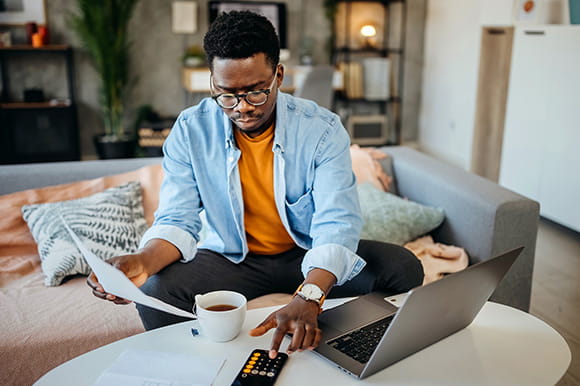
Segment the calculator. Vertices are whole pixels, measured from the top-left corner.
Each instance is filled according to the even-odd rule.
[[[283,366],[286,362],[288,358],[287,354],[279,352],[275,359],[270,359],[268,350],[258,349],[254,349],[250,354],[244,364],[234,381],[233,380],[232,386],[265,386],[274,385],[275,382]]]

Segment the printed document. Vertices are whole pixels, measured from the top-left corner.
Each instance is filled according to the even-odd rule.
[[[87,262],[97,277],[99,282],[103,287],[106,292],[125,299],[159,310],[180,316],[195,319],[197,318],[193,313],[185,311],[158,299],[147,295],[140,290],[132,281],[128,279],[124,273],[101,259],[92,253],[82,242],[61,216],[61,218],[66,228]]]
[[[100,375],[94,386],[109,386],[113,385],[134,386],[185,386],[212,385],[225,360],[224,358],[215,358],[203,357],[186,354],[155,351],[128,349],[121,353],[114,363]]]

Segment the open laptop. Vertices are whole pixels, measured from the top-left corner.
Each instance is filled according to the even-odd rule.
[[[366,377],[464,328],[470,324],[491,295],[521,252],[524,247],[519,247],[488,260],[474,265],[429,284],[409,291],[403,305],[399,308],[386,301],[384,294],[374,292],[323,312],[319,317],[319,326],[322,330],[322,340],[315,352],[333,363],[344,371],[358,378]]]

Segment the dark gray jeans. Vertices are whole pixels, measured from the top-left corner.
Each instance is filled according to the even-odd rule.
[[[220,254],[206,249],[200,249],[194,259],[187,263],[175,262],[148,279],[141,289],[146,293],[184,310],[191,312],[196,294],[217,290],[232,290],[244,294],[248,300],[271,293],[285,293],[292,294],[304,279],[301,270],[301,262],[306,251],[299,247],[274,256],[249,254],[243,262],[236,264],[231,262]],[[341,286],[335,286],[329,294],[330,298],[362,295],[377,290],[392,294],[405,292],[421,284],[424,276],[421,262],[408,250],[400,246],[373,241],[361,240],[357,252],[367,263],[363,270],[354,278]],[[136,305],[145,328],[149,330],[188,320],[184,318],[153,309],[145,306]]]

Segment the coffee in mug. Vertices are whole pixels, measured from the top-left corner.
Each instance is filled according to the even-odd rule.
[[[200,328],[201,335],[217,342],[225,342],[234,339],[239,333],[245,320],[247,300],[243,294],[232,291],[221,290],[195,296],[195,303],[194,312],[197,316]]]
[[[206,310],[211,311],[228,311],[234,309],[238,307],[232,305],[226,304],[218,304],[220,305],[215,305],[207,307],[206,306]]]

